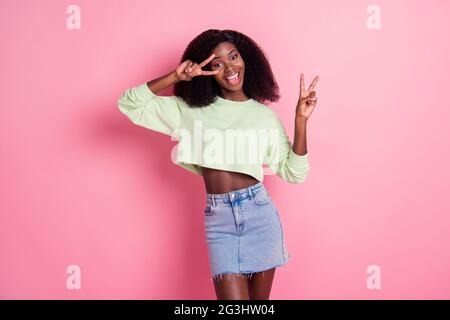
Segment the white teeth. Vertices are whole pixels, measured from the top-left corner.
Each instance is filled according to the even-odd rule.
[[[235,78],[238,76],[238,73],[237,73],[232,76],[228,78],[225,79],[229,80]]]

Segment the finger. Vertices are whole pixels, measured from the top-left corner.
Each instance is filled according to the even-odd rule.
[[[203,69],[201,75],[215,75],[219,73],[219,72],[218,70],[210,71],[203,71]]]
[[[199,68],[197,63],[194,63],[192,66],[192,71],[194,76],[200,75],[202,70]],[[199,72],[200,70],[200,74]]]
[[[188,63],[187,59],[186,61],[182,62],[181,66],[184,68],[186,68],[188,64]]]
[[[302,99],[301,102],[304,103],[308,103],[314,101],[318,100],[316,99],[318,98],[314,98],[306,97]]]
[[[196,64],[194,62],[190,62],[189,68],[189,72],[192,72],[194,68],[194,64]]]
[[[183,62],[181,65],[181,69],[183,73],[186,72],[187,67],[188,63],[187,61]]]
[[[302,73],[301,72],[300,81],[300,91],[301,95],[303,95],[305,88],[304,78],[304,74]]]
[[[215,54],[214,53],[205,60],[203,62],[199,64],[200,68],[204,67],[207,64],[214,58]]]
[[[310,96],[311,98],[316,96],[316,92],[315,91],[311,91],[309,94],[309,98]]]
[[[309,87],[308,92],[312,91],[313,89],[314,91],[315,86],[317,83],[319,79],[319,76],[316,76],[313,81]]]

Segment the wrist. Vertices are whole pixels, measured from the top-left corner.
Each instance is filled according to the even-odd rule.
[[[295,119],[296,123],[305,124],[307,123],[308,118],[306,118],[306,117],[299,114],[296,114]]]
[[[180,79],[176,72],[177,71],[171,71],[173,72],[169,73],[169,77],[173,83],[176,83],[180,81]]]

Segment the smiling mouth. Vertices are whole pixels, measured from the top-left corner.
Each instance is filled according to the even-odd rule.
[[[228,78],[225,78],[227,82],[228,83],[232,85],[237,85],[240,81],[240,72],[237,73],[237,74],[232,77],[227,79]]]

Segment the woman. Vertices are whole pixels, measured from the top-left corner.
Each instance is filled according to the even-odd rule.
[[[123,92],[118,102],[120,110],[137,125],[172,136],[179,141],[176,164],[203,177],[206,191],[206,205],[204,211],[204,224],[212,277],[217,299],[269,299],[270,292],[276,268],[288,262],[289,256],[284,239],[281,221],[276,207],[262,182],[264,177],[262,165],[266,164],[276,174],[289,183],[300,183],[304,181],[309,169],[306,145],[306,124],[317,102],[314,89],[319,77],[314,79],[308,90],[305,89],[303,73],[300,78],[300,95],[295,114],[295,137],[292,145],[277,114],[263,103],[267,101],[279,101],[278,87],[268,61],[263,52],[251,38],[237,31],[209,29],[191,41],[185,51],[178,67],[172,72]],[[252,139],[237,142],[229,138],[232,130],[238,131],[235,137],[242,138],[244,129]],[[174,84],[174,96],[157,96],[156,93]],[[203,136],[198,145],[198,133]]]

